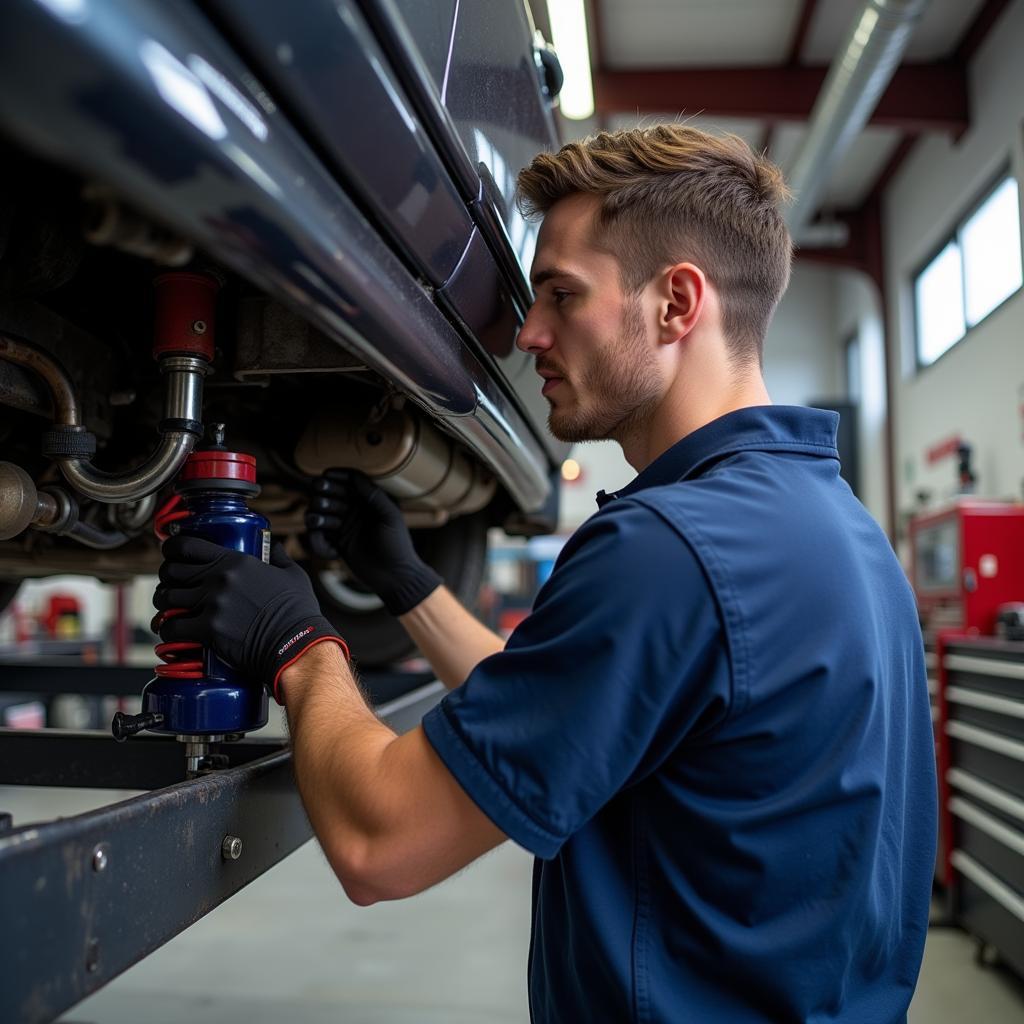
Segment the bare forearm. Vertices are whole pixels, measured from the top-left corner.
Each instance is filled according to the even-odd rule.
[[[384,752],[396,736],[373,715],[359,691],[348,665],[334,644],[322,644],[285,671],[280,682],[285,696],[296,779],[310,821],[332,863],[338,871],[332,851],[336,848],[357,860],[365,837],[379,830],[381,811],[365,799],[375,791],[373,780]]]
[[[481,623],[461,605],[445,586],[438,588],[411,611],[400,617],[400,621],[431,665],[438,678],[450,689],[460,686],[480,661],[504,648],[504,641]]]
[[[281,679],[292,738],[296,779],[310,821],[328,859],[350,897],[359,904],[408,896],[438,882],[505,838],[476,808],[436,756],[420,727],[398,738],[367,706],[338,647],[323,643],[286,670]]]

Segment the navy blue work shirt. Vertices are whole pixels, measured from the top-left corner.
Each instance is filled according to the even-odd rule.
[[[936,837],[934,750],[921,640],[912,592],[886,538],[839,475],[835,413],[770,405],[735,411],[686,436],[613,496],[567,542],[532,611],[501,652],[488,658],[424,720],[425,735],[466,792],[505,834],[536,855],[529,997],[536,1024],[588,1022],[840,1022],[882,1024],[904,1021],[923,955]]]

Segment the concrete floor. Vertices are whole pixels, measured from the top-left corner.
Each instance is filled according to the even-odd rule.
[[[173,941],[60,1018],[62,1024],[329,1024],[527,1024],[525,973],[529,929],[530,857],[508,843],[457,877],[412,900],[360,909],[348,903],[315,843],[311,842]],[[910,1013],[910,1024],[1024,1024],[1024,985],[998,968],[976,966],[973,941],[956,930],[937,929],[930,934],[921,981]],[[83,791],[0,788],[0,805],[21,823],[84,810],[110,801],[113,794]]]

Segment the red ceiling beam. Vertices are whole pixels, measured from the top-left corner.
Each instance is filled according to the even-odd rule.
[[[678,112],[782,121],[807,121],[828,71],[827,67],[758,67],[657,70],[597,71],[594,81],[596,107],[599,114],[629,113],[634,114]],[[898,68],[870,120],[870,124],[895,127],[911,133],[946,132],[959,136],[968,126],[967,78],[963,67],[949,62],[907,65]]]

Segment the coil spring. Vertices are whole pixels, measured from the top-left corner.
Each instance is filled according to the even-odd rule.
[[[159,642],[153,649],[162,662],[155,667],[155,674],[161,678],[184,679],[201,679],[204,674],[201,644],[189,641]],[[190,514],[186,509],[180,507],[182,498],[175,494],[157,512],[154,518],[154,528],[157,538],[163,543],[169,536],[168,528],[171,523],[188,518]],[[173,608],[158,612],[151,626],[157,633],[165,620],[187,612],[185,608]]]

